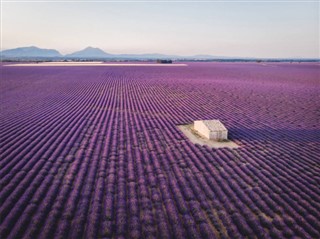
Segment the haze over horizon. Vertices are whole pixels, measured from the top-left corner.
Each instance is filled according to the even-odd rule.
[[[122,54],[157,53],[183,56],[200,54],[220,56],[243,57],[288,58],[292,57],[311,58],[319,58],[319,1],[302,2],[246,1],[239,3],[232,1],[222,2],[218,1],[208,2],[159,2],[155,1],[125,2],[65,2],[61,1],[57,2],[48,1],[44,2],[10,1],[1,1],[2,9],[1,50],[27,46],[36,46],[41,48],[54,49],[66,54],[83,49],[88,46],[97,47],[111,54]]]

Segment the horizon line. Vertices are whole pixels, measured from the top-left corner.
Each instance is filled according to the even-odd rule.
[[[289,57],[267,57],[239,56],[217,55],[213,55],[210,53],[201,53],[189,55],[185,55],[166,53],[153,52],[137,53],[111,53],[99,47],[88,46],[72,52],[70,53],[63,54],[58,50],[55,48],[43,48],[33,45],[29,45],[31,46],[21,46],[13,48],[3,48],[1,45],[1,50],[0,52],[2,53],[3,51],[16,49],[21,48],[27,48],[34,47],[43,50],[53,50],[58,51],[58,53],[62,55],[61,58],[65,57],[68,55],[84,50],[88,48],[92,48],[102,50],[104,53],[117,56],[118,55],[139,55],[152,54],[156,54],[168,56],[183,57],[190,57],[205,56],[214,57],[218,60],[220,56],[221,58],[242,59],[315,59],[320,60],[320,56],[318,57],[293,56]],[[59,58],[57,57],[47,57],[50,58]],[[99,57],[102,59],[108,57]],[[36,58],[31,56],[30,58]],[[1,59],[2,58],[2,54],[1,55]]]

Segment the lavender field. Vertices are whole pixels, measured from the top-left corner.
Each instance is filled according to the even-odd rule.
[[[1,153],[0,172],[0,238],[203,238],[320,238],[320,156],[319,89],[320,65],[316,63],[187,63],[187,66],[176,67],[128,66],[114,67],[76,66],[12,67],[1,65],[1,119],[0,142]],[[178,125],[191,123],[200,119],[220,119],[229,130],[229,139],[241,146],[237,149],[222,148],[218,149],[193,144],[179,129]]]

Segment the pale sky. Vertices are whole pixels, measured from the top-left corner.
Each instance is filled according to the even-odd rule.
[[[200,2],[172,1],[107,1],[25,1],[1,0],[1,20],[2,26],[1,33],[2,49],[6,49],[27,46],[37,46],[43,48],[53,48],[64,54],[83,49],[88,46],[98,47],[109,53],[156,53],[186,55],[205,54],[220,56],[259,57],[299,57],[310,58],[319,57],[319,1],[261,1],[204,1]]]

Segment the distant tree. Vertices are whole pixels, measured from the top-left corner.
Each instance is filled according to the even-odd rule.
[[[172,62],[172,60],[165,60],[159,59],[158,58],[157,63],[166,64],[171,64]]]

